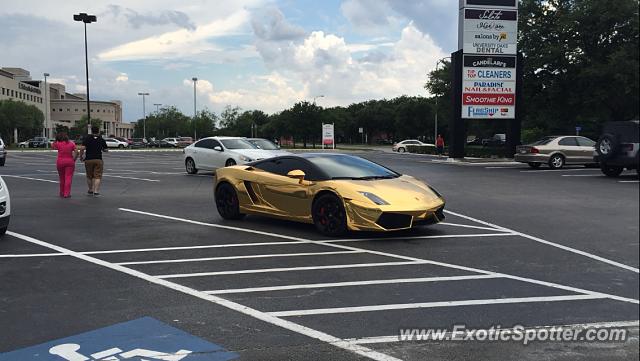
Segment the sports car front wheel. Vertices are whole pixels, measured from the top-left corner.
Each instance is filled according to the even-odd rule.
[[[317,229],[323,234],[329,236],[339,236],[347,232],[346,215],[343,203],[338,197],[332,194],[326,193],[317,198],[313,204],[312,209],[312,213],[313,221]]]
[[[228,183],[221,183],[217,188],[215,194],[215,200],[217,209],[221,217],[225,219],[232,220],[242,219],[245,215],[240,213],[239,207],[239,203],[237,193],[233,186]]]

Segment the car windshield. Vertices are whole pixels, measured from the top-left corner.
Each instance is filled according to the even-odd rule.
[[[259,149],[255,145],[246,140],[242,139],[225,139],[220,141],[224,146],[225,148],[230,149]]]
[[[270,141],[265,139],[250,139],[249,142],[250,142],[261,149],[268,150],[276,150],[278,149],[277,145]]]
[[[365,159],[348,155],[333,155],[329,156],[319,155],[315,156],[309,155],[304,157],[325,173],[332,179],[361,179],[365,180],[372,179],[378,179],[395,178],[400,176],[400,174],[382,166]]]
[[[558,137],[549,136],[547,137],[545,137],[533,143],[530,144],[533,145],[545,145],[551,142],[552,140],[557,138]]]

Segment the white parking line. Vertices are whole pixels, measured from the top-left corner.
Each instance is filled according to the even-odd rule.
[[[627,181],[617,181],[620,183],[639,183],[640,181],[638,180],[631,180]]]
[[[605,177],[601,174],[571,174],[569,175],[565,174],[561,176],[564,177]]]
[[[321,341],[352,352],[371,359],[381,361],[402,361],[393,357],[341,339],[319,331],[285,320],[272,316],[257,310],[219,297],[214,295],[210,295],[185,286],[151,276],[141,272],[111,263],[61,247],[20,234],[9,231],[8,234],[31,243],[37,244],[85,261],[105,267],[158,285],[202,299],[250,316],[260,320]]]
[[[315,309],[268,312],[271,316],[282,317],[335,314],[363,312],[397,310],[410,309],[447,307],[485,305],[523,303],[547,302],[568,301],[582,300],[601,299],[606,297],[598,295],[586,295],[583,294],[579,295],[550,296],[538,297],[504,298],[488,299],[482,299],[451,301],[427,302],[421,303],[393,304],[346,307]]]
[[[370,263],[350,264],[330,265],[314,266],[292,267],[257,269],[251,269],[228,271],[200,272],[196,273],[173,274],[159,275],[155,275],[153,276],[162,279],[185,278],[209,276],[244,274],[264,273],[281,272],[301,271],[308,270],[338,269],[351,268],[378,267],[409,265],[420,264],[428,264],[428,261],[407,261],[405,262],[390,262]]]
[[[504,230],[495,228],[485,227],[476,226],[470,225],[460,224],[445,222],[441,222],[436,224],[437,225],[442,225],[458,227],[467,228],[477,229],[494,231],[498,231],[505,232]]]
[[[554,328],[559,329],[587,329],[592,328],[596,329],[605,328],[615,328],[638,327],[640,322],[636,320],[636,321],[599,322],[591,323],[558,325],[550,325],[530,327],[518,329],[519,332],[523,332],[525,334],[530,330],[534,330]],[[350,342],[357,344],[365,344],[388,343],[411,341],[402,339],[397,335],[392,335],[390,336],[380,336],[346,339],[344,340]],[[513,334],[516,329],[514,328],[498,328],[488,330],[489,335],[492,335],[506,333]],[[452,340],[453,332],[445,332],[443,340]]]
[[[124,176],[113,175],[109,175],[103,174],[103,177],[109,177],[125,179],[138,180],[142,181],[155,182],[160,182],[160,180],[150,179],[141,178]]]
[[[58,184],[60,182],[51,180],[38,178],[28,177],[13,175],[4,175],[3,173],[2,177],[8,177],[13,178],[30,180],[37,181],[45,182],[54,183]]]
[[[512,236],[516,235],[513,233],[503,233],[474,234],[441,235],[417,236],[406,236],[384,237],[360,238],[353,238],[326,240],[320,240],[316,242],[322,243],[355,242],[377,241],[394,240],[406,240],[429,239],[454,238],[462,238],[485,237],[491,237]],[[495,231],[501,231],[500,229]]]
[[[562,169],[552,169],[532,170],[523,170],[519,172],[528,173],[544,172],[551,173],[559,172],[574,171],[596,171],[600,172],[600,170],[599,169],[591,168],[566,168]]]
[[[452,276],[434,277],[416,278],[396,279],[374,280],[326,283],[303,284],[279,286],[231,289],[212,290],[203,292],[210,294],[224,294],[242,293],[263,292],[300,289],[323,288],[358,286],[409,283],[419,283],[436,282],[451,281],[466,280],[489,279],[501,278],[493,275],[467,275],[465,276]]]
[[[66,256],[66,254],[60,253],[43,253],[37,254],[33,253],[31,254],[6,254],[0,255],[0,258],[21,258],[38,257],[42,257],[61,256]]]
[[[177,259],[145,261],[115,263],[119,265],[134,265],[153,264],[176,263],[198,262],[222,260],[246,259],[267,258],[291,257],[312,256],[323,256],[328,255],[349,254],[364,253],[361,251],[355,251],[350,250],[346,251],[320,252],[293,253],[279,254],[263,254],[253,255],[231,256],[200,258]]]
[[[306,242],[310,244],[321,244],[336,248],[352,250],[363,250],[369,254],[380,255],[404,260],[408,260],[417,263],[424,263],[471,272],[490,275],[494,275],[524,282],[534,284],[590,295],[604,296],[610,299],[629,303],[640,304],[640,300],[594,291],[588,290],[530,278],[501,273],[470,267],[436,261],[427,260],[419,258],[366,249],[327,242],[317,241],[296,237],[273,233],[207,223],[169,216],[127,209],[121,208],[119,210],[160,218],[218,228],[233,229],[243,232],[258,234],[279,238],[289,239]],[[477,220],[475,221],[489,226],[511,231],[506,228],[497,226],[487,222]],[[466,216],[450,211],[444,211],[457,216],[472,220],[476,219]]]
[[[515,231],[507,228],[495,225],[488,222],[478,220],[468,216],[464,216],[450,211],[445,211],[445,212],[471,220],[474,220],[483,224],[493,227],[497,227],[512,233],[537,242],[555,247],[572,253],[577,254],[612,265],[613,266],[631,271],[636,273],[640,273],[640,269],[620,263],[612,260],[570,247],[559,244],[552,242],[520,232]]]
[[[217,248],[240,247],[266,246],[279,245],[302,244],[307,244],[307,241],[286,241],[282,242],[263,242],[249,243],[227,244],[208,245],[186,246],[164,247],[151,248],[129,249],[110,250],[77,252],[77,253],[88,255],[110,254],[125,253],[145,252],[164,251],[185,250],[200,249]]]

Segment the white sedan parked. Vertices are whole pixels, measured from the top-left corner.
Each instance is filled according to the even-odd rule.
[[[183,150],[185,166],[187,173],[194,174],[201,170],[213,170],[227,166],[243,164],[280,155],[275,151],[260,149],[256,146],[244,138],[238,137],[208,137],[200,140],[195,143],[188,146]]]
[[[130,145],[127,142],[121,141],[117,139],[113,138],[104,138],[108,148],[119,148],[121,149],[126,148]]]
[[[404,140],[393,145],[392,150],[398,152],[402,153],[408,151],[407,146],[414,146],[431,147],[435,147],[435,145],[434,144],[424,143],[418,140],[412,139],[408,139],[410,140]]]
[[[10,200],[9,191],[4,180],[0,176],[0,237],[5,234],[9,224],[10,218]]]

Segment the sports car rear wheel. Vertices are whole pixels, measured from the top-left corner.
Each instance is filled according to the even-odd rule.
[[[221,217],[225,219],[232,220],[242,219],[245,215],[240,213],[239,208],[239,203],[237,193],[233,186],[228,183],[221,183],[217,188],[215,194],[215,200],[217,209]]]
[[[312,209],[312,215],[315,226],[322,234],[329,236],[339,236],[347,232],[346,215],[342,201],[337,196],[327,193],[318,197],[313,204]]]

